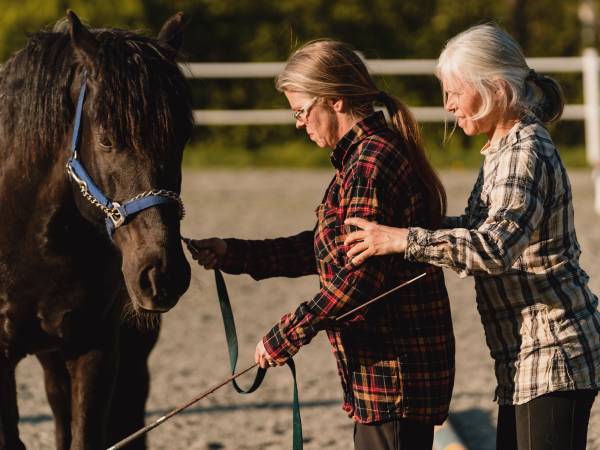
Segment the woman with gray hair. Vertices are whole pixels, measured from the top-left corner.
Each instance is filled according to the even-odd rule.
[[[207,268],[219,267],[229,273],[247,273],[256,279],[278,276],[294,277],[319,273],[320,289],[313,298],[299,304],[294,311],[285,315],[257,344],[255,358],[262,368],[283,364],[324,329],[333,348],[343,389],[344,409],[355,422],[354,444],[356,449],[431,450],[434,425],[442,423],[447,416],[454,376],[454,339],[448,300],[441,268],[418,263],[408,264],[396,256],[377,258],[359,267],[350,265],[343,242],[347,230],[343,220],[348,217],[361,217],[395,226],[436,226],[445,212],[445,191],[424,154],[416,123],[404,105],[397,99],[377,89],[364,63],[348,45],[330,40],[319,40],[306,45],[294,53],[276,80],[276,86],[289,100],[297,128],[304,130],[319,147],[332,149],[331,159],[335,172],[318,208],[316,228],[289,237],[265,240],[213,239],[191,241],[190,250],[199,263]],[[424,272],[427,276],[342,320],[335,319],[405,281]],[[383,104],[392,121],[388,127],[383,113],[374,111],[374,102]]]
[[[440,55],[436,72],[443,86],[445,108],[454,114],[458,126],[469,136],[485,134],[489,139],[481,151],[484,161],[463,216],[446,217],[438,228],[414,227],[394,228],[353,217],[345,222],[362,228],[346,236],[345,245],[353,245],[347,256],[358,266],[374,255],[403,254],[405,261],[422,262],[453,269],[462,277],[474,275],[477,305],[495,366],[497,381],[496,398],[499,404],[497,450],[585,449],[590,410],[600,383],[600,315],[597,310],[598,299],[588,288],[588,276],[579,265],[580,249],[574,228],[572,194],[568,176],[544,123],[559,119],[565,104],[557,81],[529,69],[519,45],[505,32],[493,25],[480,25],[469,29],[450,40]]]

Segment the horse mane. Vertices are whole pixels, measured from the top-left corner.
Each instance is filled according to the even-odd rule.
[[[170,143],[187,138],[192,125],[192,116],[188,86],[176,63],[176,50],[155,39],[119,29],[91,30],[99,44],[93,77],[96,88],[96,94],[92,104],[86,99],[86,110],[93,120],[105,130],[115,134],[110,136],[119,147],[139,152],[150,151],[154,154],[166,152]],[[79,64],[67,31],[43,31],[31,35],[25,47],[16,53],[0,67],[0,133],[6,141],[0,147],[0,153],[18,151],[34,160],[58,147],[63,147],[72,124],[75,109],[71,87]]]

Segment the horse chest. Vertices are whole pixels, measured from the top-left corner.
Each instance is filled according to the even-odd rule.
[[[92,289],[86,288],[86,283],[68,273],[59,265],[55,270],[35,266],[33,271],[21,270],[21,274],[28,272],[27,277],[13,277],[13,283],[0,289],[0,350],[9,350],[21,355],[75,345],[86,337],[87,331],[94,328],[94,324],[102,319],[104,298]]]
[[[34,353],[40,349],[54,347],[56,343],[50,341],[56,341],[59,337],[59,329],[53,325],[55,322],[52,317],[36,316],[34,311],[25,305],[10,301],[4,296],[0,296],[0,349],[6,353],[14,353],[22,356],[27,353]]]

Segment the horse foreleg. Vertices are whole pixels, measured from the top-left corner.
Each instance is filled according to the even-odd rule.
[[[109,421],[109,440],[112,445],[141,428],[145,425],[145,405],[149,390],[149,373],[147,363],[148,357],[158,338],[159,331],[158,327],[154,329],[140,329],[128,324],[122,324],[120,332],[119,346],[120,350],[119,369],[116,387],[114,393]],[[146,439],[145,435],[124,448],[130,450],[146,450]]]
[[[57,352],[51,352],[38,355],[36,355],[44,370],[44,378],[47,398],[53,412],[55,427],[55,440],[57,450],[69,450],[71,442],[71,433],[70,429],[71,413],[71,407],[70,376],[68,372],[63,357]]]
[[[15,363],[10,361],[3,356],[0,356],[0,450],[25,450],[25,447],[19,437],[18,426],[19,417],[17,403],[15,375]]]
[[[105,449],[107,445],[106,433],[110,403],[114,386],[117,364],[116,351],[92,350],[80,356],[67,361],[67,365],[71,378],[71,450],[96,450]]]

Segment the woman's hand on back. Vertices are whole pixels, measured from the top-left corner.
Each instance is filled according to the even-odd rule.
[[[353,217],[345,220],[345,225],[352,225],[360,228],[360,230],[350,233],[345,238],[344,245],[351,247],[346,254],[353,265],[357,266],[363,263],[367,259],[372,256],[385,255],[397,253],[402,253],[406,250],[407,242],[408,229],[404,228],[396,228],[377,224],[361,218]]]
[[[195,260],[207,270],[210,270],[220,266],[224,257],[227,252],[227,244],[223,239],[217,238],[193,240],[195,239],[186,239],[185,242],[194,260]]]

